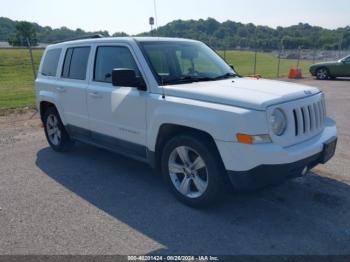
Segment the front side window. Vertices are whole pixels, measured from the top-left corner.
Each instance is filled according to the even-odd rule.
[[[90,47],[77,47],[73,48],[69,48],[67,49],[62,72],[62,77],[65,78],[80,80],[84,80],[86,79],[86,75],[87,67],[90,51]]]
[[[172,42],[151,42],[143,41],[145,42],[140,42],[143,52],[148,61],[151,68],[159,82],[159,84],[179,84],[188,82],[207,81],[212,81],[236,76],[234,71],[212,50],[204,44],[199,42],[184,42],[180,41]]]
[[[112,47],[112,46],[97,47],[97,49],[94,72],[94,81],[101,82],[112,83],[112,73],[113,69],[122,68],[127,69],[131,69],[135,71],[137,77],[141,76],[137,66],[137,65],[130,51],[127,47],[117,46]]]
[[[41,72],[42,75],[47,76],[56,76],[59,60],[61,53],[62,49],[51,49],[46,52],[42,67]]]

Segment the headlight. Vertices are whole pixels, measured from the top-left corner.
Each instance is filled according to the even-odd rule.
[[[283,135],[286,129],[287,125],[287,119],[285,114],[282,109],[277,108],[276,110],[275,108],[271,115],[270,120],[270,125],[272,130],[275,135],[279,136]]]

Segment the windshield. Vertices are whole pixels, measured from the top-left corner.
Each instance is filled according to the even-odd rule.
[[[201,81],[213,81],[228,78],[235,77],[236,75],[232,68],[223,61],[214,51],[204,44],[199,42],[185,42],[178,41],[170,42],[156,42],[140,42],[144,54],[147,59],[149,64],[159,83],[160,84],[169,85],[196,82]]]
[[[350,62],[350,56],[348,56],[344,58],[341,60],[345,62]]]

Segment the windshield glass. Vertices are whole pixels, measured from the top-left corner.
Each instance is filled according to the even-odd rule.
[[[236,75],[232,68],[223,61],[214,51],[204,44],[199,42],[185,42],[177,41],[172,42],[141,42],[142,48],[152,70],[158,80],[159,84],[167,85],[205,81],[213,81],[233,77],[237,76]]]

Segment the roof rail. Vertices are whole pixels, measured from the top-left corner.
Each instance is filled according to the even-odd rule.
[[[92,35],[88,35],[80,37],[67,39],[66,40],[60,41],[55,42],[55,43],[59,43],[78,40],[91,39],[95,39],[102,38],[106,37],[101,34],[94,34]]]

